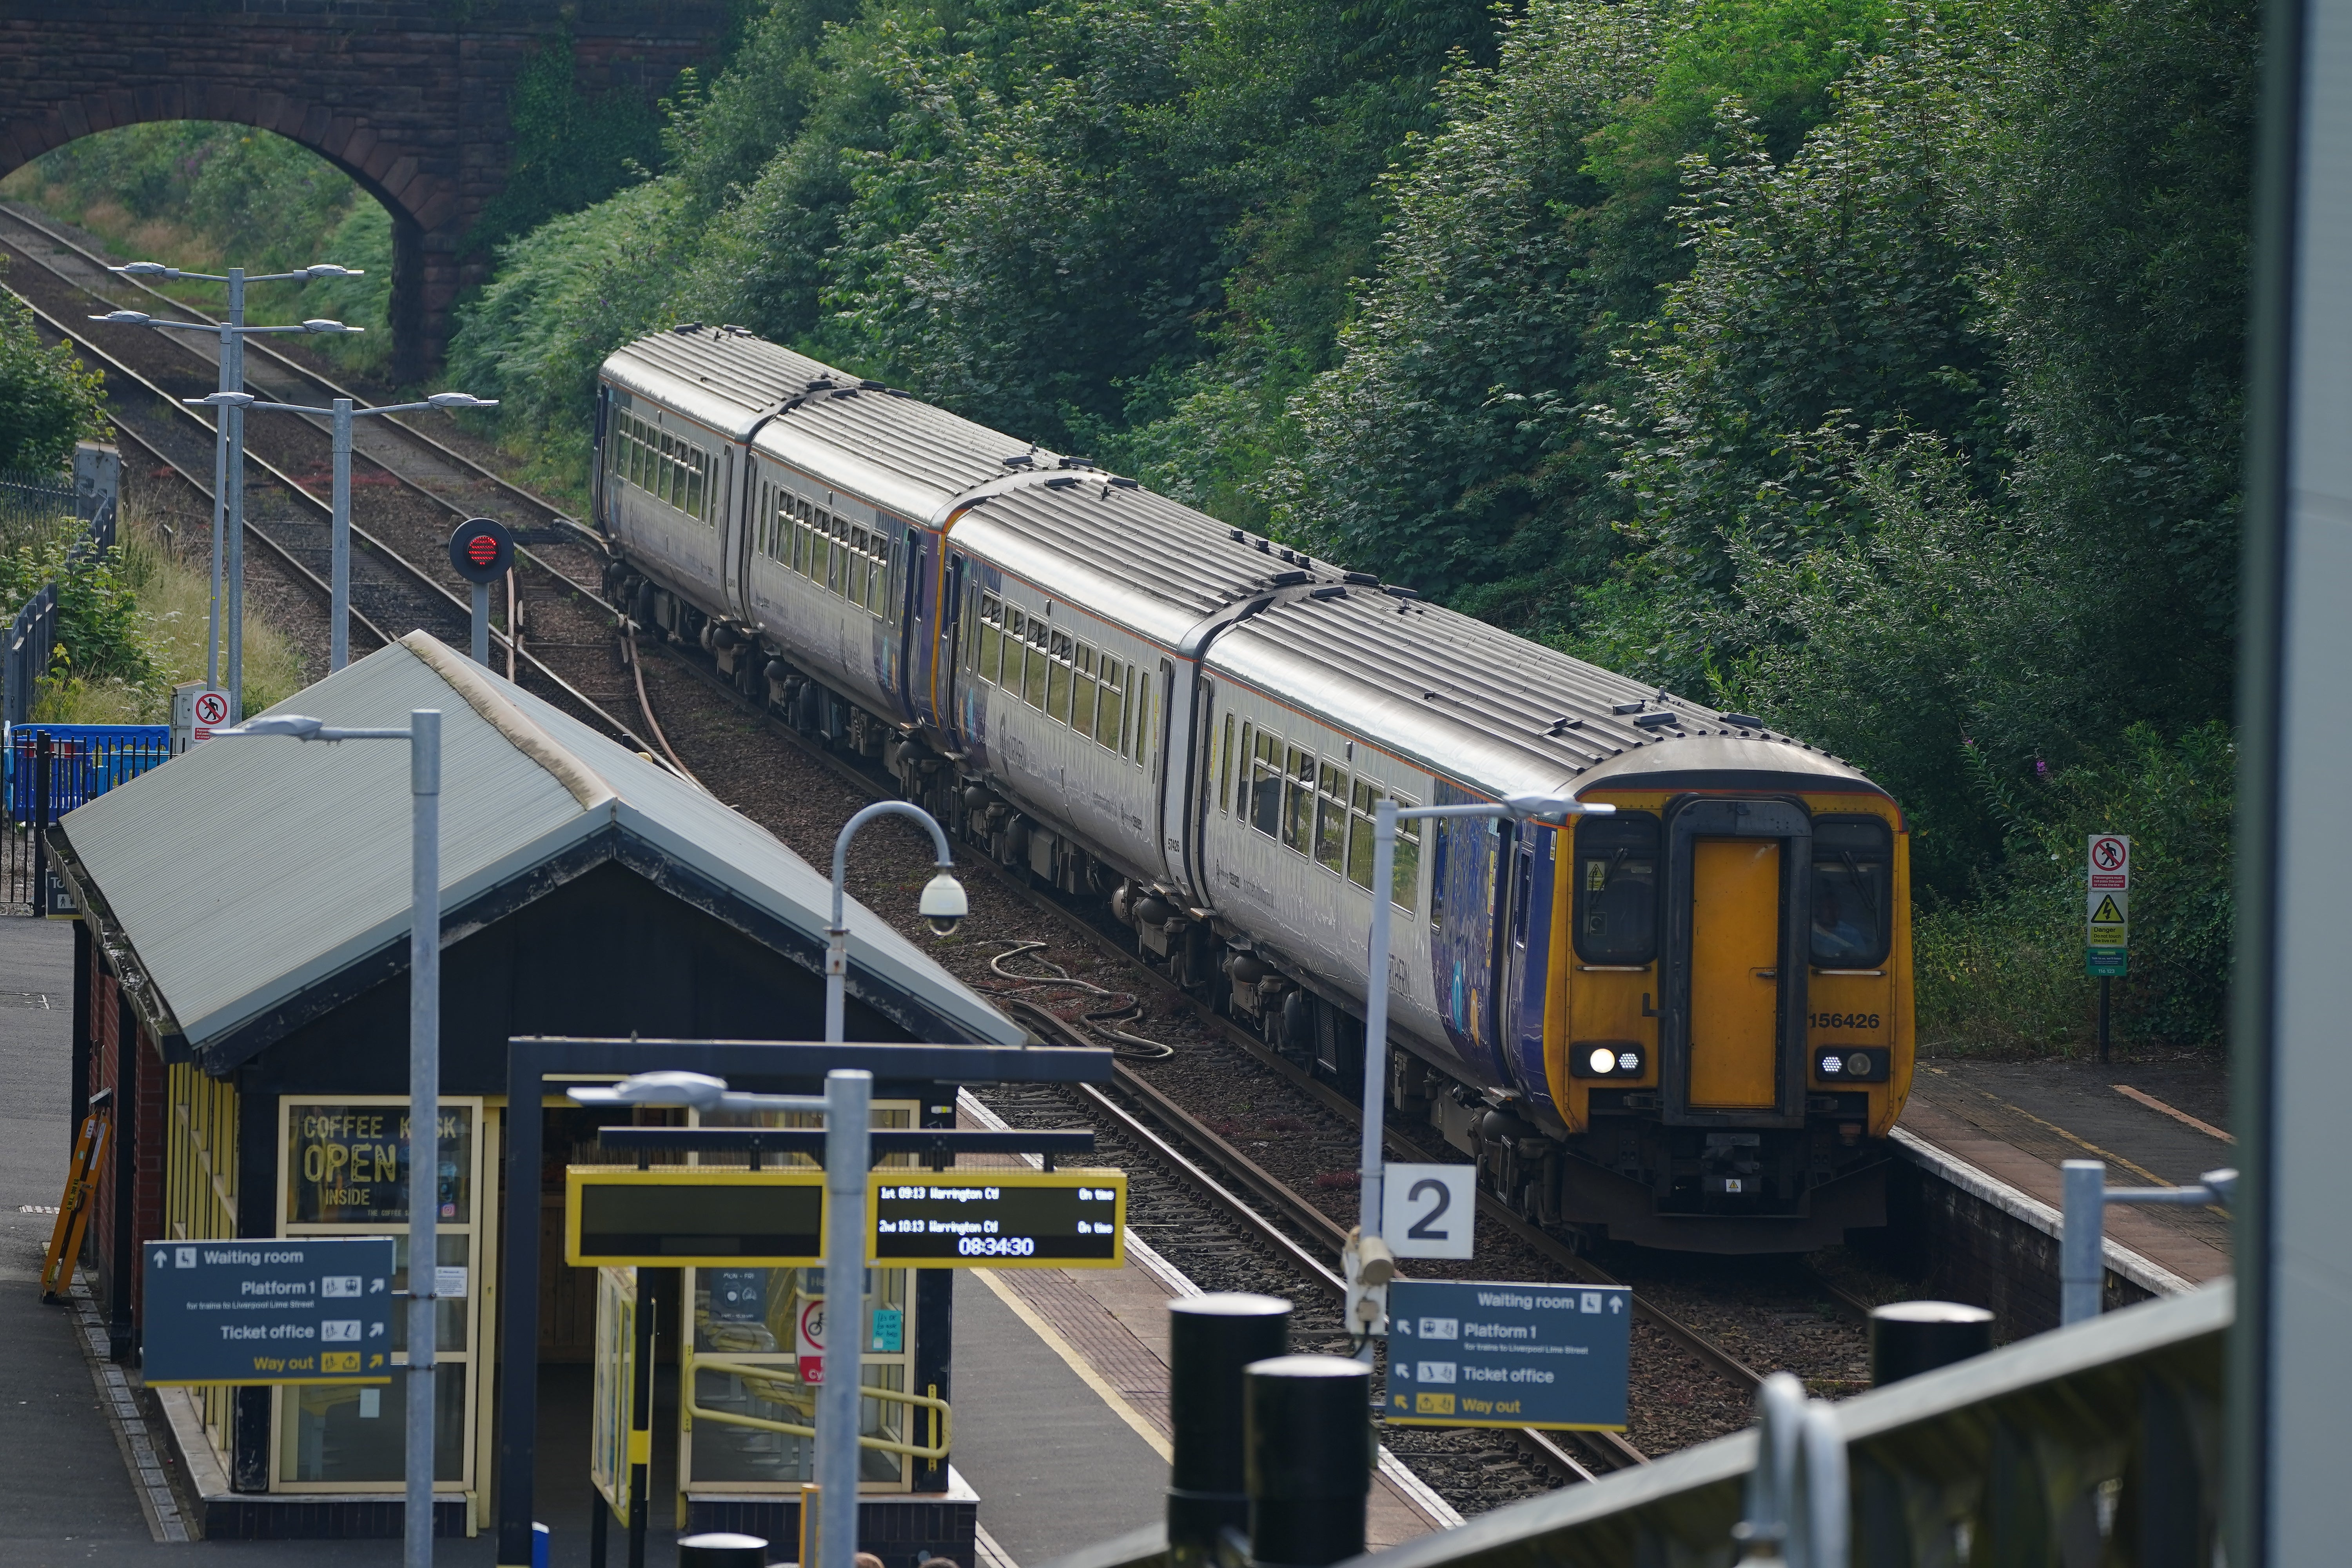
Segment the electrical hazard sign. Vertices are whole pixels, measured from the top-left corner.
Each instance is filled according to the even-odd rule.
[[[2086,973],[2094,977],[2113,978],[2126,973],[2131,841],[2127,836],[2099,833],[2089,837],[2086,861]]]

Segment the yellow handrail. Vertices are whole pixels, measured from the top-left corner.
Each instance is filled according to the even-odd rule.
[[[694,1373],[698,1367],[733,1373],[753,1383],[779,1385],[776,1363],[745,1363],[725,1358],[689,1354],[681,1383],[688,1418],[708,1420],[809,1438],[817,1435],[813,1426],[709,1409],[694,1400]],[[951,1408],[946,1400],[871,1385],[861,1387],[860,1395],[933,1410],[939,1416],[937,1444],[928,1447],[860,1435],[859,1446],[928,1461],[947,1458],[951,1444]],[[772,1403],[798,1405],[799,1400],[772,1400]]]

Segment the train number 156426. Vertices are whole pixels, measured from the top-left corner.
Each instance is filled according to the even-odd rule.
[[[1819,1029],[1856,1029],[1877,1030],[1881,1026],[1881,1016],[1876,1014],[1845,1013],[1818,1013],[1807,1015],[1808,1027]]]

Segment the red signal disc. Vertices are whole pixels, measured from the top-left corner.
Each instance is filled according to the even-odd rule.
[[[498,541],[488,534],[480,534],[470,540],[466,546],[467,556],[478,566],[488,567],[495,562],[499,552]]]

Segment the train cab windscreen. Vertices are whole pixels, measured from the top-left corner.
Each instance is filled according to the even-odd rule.
[[[1813,821],[1811,963],[1821,968],[1873,968],[1887,958],[1891,936],[1891,836],[1887,825],[1877,817],[1821,817]]]
[[[1576,952],[1587,963],[1643,966],[1655,959],[1658,936],[1660,823],[1653,814],[1622,812],[1613,816],[1583,817],[1577,826],[1573,923]]]

